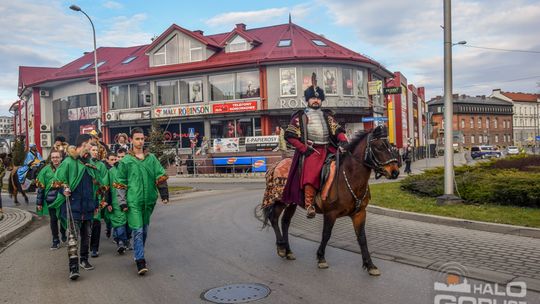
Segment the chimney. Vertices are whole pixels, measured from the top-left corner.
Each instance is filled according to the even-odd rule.
[[[236,29],[244,31],[246,30],[246,25],[243,23],[238,23],[240,24],[236,24]]]
[[[493,88],[492,93],[501,93],[501,89],[494,89]]]
[[[455,99],[459,99],[459,94],[453,94],[452,98]]]
[[[481,99],[485,100],[486,99],[486,95],[481,95]]]
[[[465,93],[464,95],[463,93],[461,96],[462,99],[465,99],[466,97]]]
[[[198,34],[202,36],[204,35],[204,32],[201,30],[197,30],[193,31],[193,32]]]

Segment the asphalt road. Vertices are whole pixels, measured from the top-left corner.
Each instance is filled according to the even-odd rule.
[[[361,256],[355,253],[330,247],[326,250],[330,268],[326,270],[317,270],[315,258],[317,243],[293,237],[291,241],[293,250],[297,257],[296,261],[283,260],[275,254],[274,235],[271,230],[260,230],[261,223],[253,216],[254,208],[260,201],[263,192],[259,189],[243,190],[229,186],[224,190],[204,191],[185,194],[181,199],[156,208],[150,228],[146,255],[150,272],[144,277],[137,276],[130,251],[127,256],[116,256],[113,243],[102,238],[101,257],[90,260],[97,269],[90,271],[81,270],[81,278],[74,282],[68,280],[67,255],[65,248],[55,251],[49,251],[50,240],[49,228],[44,226],[15,243],[0,254],[0,303],[94,303],[208,303],[199,298],[205,290],[222,285],[237,283],[260,283],[269,286],[272,292],[268,297],[255,303],[433,303],[433,283],[441,276],[434,271],[378,259],[373,259],[383,273],[381,277],[370,277],[361,267]],[[538,294],[528,292],[529,303],[540,303]]]

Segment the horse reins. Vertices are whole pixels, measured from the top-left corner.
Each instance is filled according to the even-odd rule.
[[[355,201],[355,209],[354,213],[356,213],[360,211],[361,204],[363,200],[367,197],[367,195],[369,192],[369,186],[367,186],[363,196],[361,199],[358,198],[354,192],[350,184],[347,176],[345,170],[342,171],[345,179],[345,181],[349,191],[353,197]]]

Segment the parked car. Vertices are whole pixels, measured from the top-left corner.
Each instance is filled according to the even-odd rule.
[[[510,155],[515,155],[519,154],[519,148],[515,146],[508,146],[507,149],[507,154]]]
[[[492,146],[473,146],[471,149],[471,157],[474,159],[480,158],[482,159],[494,157],[498,158],[502,156],[501,152]]]

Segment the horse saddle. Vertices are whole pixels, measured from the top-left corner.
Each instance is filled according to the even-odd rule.
[[[325,162],[321,171],[321,185],[320,190],[316,198],[316,200],[318,207],[322,206],[318,204],[327,200],[331,187],[335,178],[336,166],[335,155],[331,154],[327,158]]]

